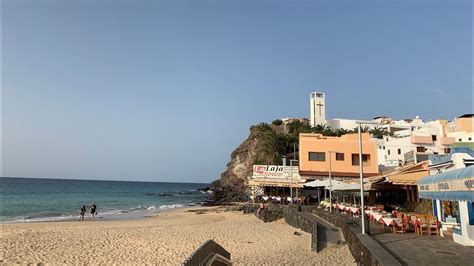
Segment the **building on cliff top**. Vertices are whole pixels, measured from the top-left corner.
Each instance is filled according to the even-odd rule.
[[[300,174],[303,178],[312,180],[329,178],[329,167],[331,162],[332,176],[337,179],[350,181],[359,177],[359,163],[358,138],[358,134],[349,134],[337,137],[324,136],[320,134],[310,133],[301,133],[299,136],[299,158]],[[368,133],[362,133],[363,169],[364,177],[379,175],[377,156],[377,142],[373,139],[371,139]]]

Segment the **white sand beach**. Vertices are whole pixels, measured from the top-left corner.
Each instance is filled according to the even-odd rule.
[[[244,214],[233,211],[227,211],[223,208],[205,208],[205,214],[197,214],[186,209],[181,209],[159,214],[158,216],[139,220],[34,223],[24,224],[3,224],[1,234],[1,264],[31,263],[72,264],[144,264],[177,265],[181,263],[198,247],[206,240],[213,239],[231,253],[231,258],[235,265],[356,265],[347,246],[327,248],[318,253],[310,251],[310,234],[303,232],[288,225],[282,220],[271,223],[264,223],[251,214]],[[301,232],[300,236],[294,235],[295,231]]]

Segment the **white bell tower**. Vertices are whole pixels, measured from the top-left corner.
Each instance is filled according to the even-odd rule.
[[[314,92],[310,94],[310,126],[314,127],[315,126],[319,124],[324,124],[326,123],[325,112],[325,94],[322,92]]]

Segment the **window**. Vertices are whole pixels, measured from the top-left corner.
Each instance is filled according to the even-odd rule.
[[[321,93],[316,93],[316,97],[319,98],[323,98],[323,94]]]
[[[362,157],[363,165],[367,165],[366,166],[370,165],[370,155],[368,154],[363,154]],[[354,166],[358,166],[359,164],[359,155],[357,154],[352,154],[352,165]]]
[[[325,161],[325,153],[323,152],[309,152],[309,161]]]
[[[445,154],[449,154],[451,150],[451,148],[444,148],[444,152]]]
[[[385,150],[385,146],[383,146],[383,150]]]
[[[344,153],[336,153],[336,161],[344,161]]]
[[[468,141],[471,141],[473,139],[470,137],[468,137]]]
[[[469,225],[474,225],[474,202],[469,202],[467,203],[468,207],[468,213]]]
[[[388,150],[388,155],[390,155],[390,150]]]
[[[436,141],[437,140],[437,136],[436,135],[432,135],[432,141]]]
[[[438,152],[434,152],[434,155],[438,155]]]
[[[441,213],[442,221],[446,221],[445,222],[449,221],[449,219],[451,219],[455,218],[456,222],[456,223],[460,223],[459,211],[458,202],[444,201],[442,201],[441,208]]]
[[[400,156],[401,153],[401,149],[398,149],[397,152]]]
[[[458,141],[461,142],[462,142],[462,138],[459,138]]]
[[[424,147],[421,146],[417,147],[417,152],[425,152],[427,149]]]

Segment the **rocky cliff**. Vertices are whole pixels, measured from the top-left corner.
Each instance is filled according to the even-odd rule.
[[[245,185],[247,178],[251,175],[258,142],[257,132],[252,129],[246,140],[242,143],[232,152],[230,161],[227,165],[227,169],[221,174],[220,179],[213,182],[211,188],[214,192],[211,201],[215,204],[226,202],[233,202],[246,200],[245,191],[246,187]]]

